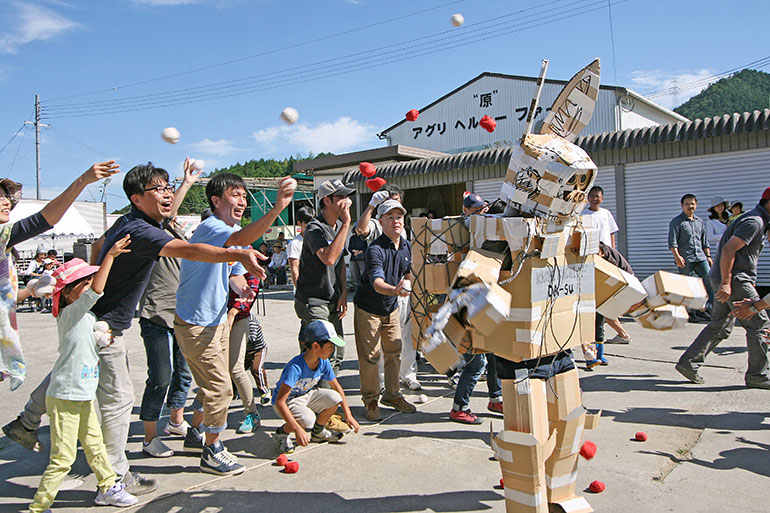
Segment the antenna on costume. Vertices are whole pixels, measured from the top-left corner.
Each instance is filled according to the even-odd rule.
[[[540,73],[537,82],[537,87],[535,95],[532,100],[526,122],[526,127],[524,132],[524,136],[530,134],[535,111],[537,107],[544,82],[544,80],[549,61],[543,58]]]

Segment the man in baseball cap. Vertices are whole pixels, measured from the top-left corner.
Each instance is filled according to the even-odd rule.
[[[337,195],[346,197],[355,193],[355,190],[346,186],[341,180],[337,179],[324,181],[320,186],[317,193],[319,200],[330,195]]]
[[[463,199],[463,214],[466,215],[485,214],[488,209],[486,202],[477,194],[466,192]]]

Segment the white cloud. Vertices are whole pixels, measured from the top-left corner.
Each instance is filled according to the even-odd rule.
[[[206,155],[212,155],[223,156],[230,155],[243,150],[235,146],[229,141],[224,139],[214,140],[206,138],[200,141],[188,144],[188,146],[194,151]]]
[[[37,5],[15,2],[12,5],[15,12],[8,17],[4,27],[15,27],[9,31],[0,32],[0,53],[15,53],[20,46],[38,40],[49,40],[62,33],[78,27],[77,23],[64,17],[45,7]]]
[[[252,135],[255,141],[262,146],[269,152],[279,149],[285,149],[292,152],[296,151],[317,153],[324,152],[339,153],[367,145],[371,146],[376,145],[376,130],[374,126],[344,116],[334,121],[320,123],[312,127],[304,124],[297,124],[290,126],[275,126],[255,131]]]
[[[654,70],[639,70],[631,72],[631,79],[632,87],[642,94],[648,94],[666,90],[666,93],[650,97],[650,99],[663,106],[669,108],[677,107],[698,93],[717,80],[703,81],[715,74],[712,70],[702,69],[691,71],[678,72],[656,69]]]

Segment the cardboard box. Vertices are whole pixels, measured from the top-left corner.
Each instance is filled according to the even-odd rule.
[[[454,277],[461,263],[451,260],[446,263],[438,264],[426,264],[422,269],[425,291],[438,294],[446,294]]]
[[[673,305],[681,305],[687,308],[701,310],[705,307],[708,297],[703,281],[698,277],[687,276],[663,271],[659,271],[644,280],[642,284],[648,294],[647,303],[650,307],[655,308],[668,304]]]
[[[459,266],[452,282],[451,287],[455,289],[465,287],[475,283],[480,283],[493,284],[497,283],[502,263],[502,256],[496,253],[482,250],[471,250]]]
[[[576,227],[571,231],[571,235],[568,239],[567,248],[580,256],[586,256],[595,254],[599,254],[599,229],[590,227],[580,226],[582,227]]]
[[[474,342],[475,347],[496,354],[513,361],[519,361],[557,353],[561,350],[572,348],[583,342],[592,342],[594,338],[595,322],[594,281],[594,257],[583,258],[568,254],[548,260],[531,258],[525,260],[517,277],[506,283],[511,274],[505,271],[500,273],[500,285],[511,294],[511,307],[507,320],[500,323],[494,332]]]
[[[467,320],[477,331],[483,335],[490,335],[494,334],[499,324],[506,320],[509,314],[510,310],[511,297],[510,293],[495,283],[489,285],[483,284],[478,287],[486,287],[485,293],[478,295],[467,308]]]
[[[451,315],[443,331],[446,337],[458,350],[462,354],[469,352],[472,346],[471,336],[466,326],[459,321],[455,315]]]
[[[647,310],[646,312],[633,318],[645,328],[663,331],[674,329],[682,329],[687,325],[688,317],[688,313],[685,307],[680,305],[666,305]]]
[[[492,447],[500,464],[504,482],[504,491],[507,502],[511,501],[515,503],[515,508],[509,511],[538,513],[548,510],[548,503],[545,485],[545,461],[552,452],[555,441],[555,433],[546,441],[541,440],[531,434],[509,430],[504,430],[495,435],[491,435]]]
[[[582,400],[578,374],[576,369],[555,375],[547,381],[547,397],[549,412],[549,419],[554,421],[567,418],[576,409],[582,407]]]
[[[603,409],[597,410],[586,410],[586,417],[584,429],[588,430],[597,429],[601,417]]]
[[[463,359],[457,349],[446,337],[442,331],[437,331],[429,338],[423,338],[420,344],[421,351],[438,373],[444,374],[460,365]]]
[[[481,249],[484,242],[489,241],[507,241],[512,255],[526,248],[527,241],[531,241],[536,234],[538,220],[530,218],[512,217],[505,217],[494,215],[475,215],[470,217],[471,249]]]
[[[546,385],[545,379],[525,379],[520,381],[510,380],[502,380],[502,392],[505,429],[529,433],[539,440],[543,441],[549,436]]]
[[[411,296],[411,305],[412,345],[415,350],[419,348],[420,341],[424,338],[427,329],[432,322],[432,317],[440,306],[435,300],[435,296],[428,294],[418,294],[414,292]]]
[[[412,247],[419,246],[424,254],[445,255],[468,246],[470,239],[470,234],[462,216],[454,216],[437,219],[419,218],[411,218],[413,236],[412,241]]]
[[[616,319],[625,314],[633,306],[648,297],[645,289],[636,277],[624,271],[600,257],[597,257],[594,262],[595,266],[595,289],[597,312],[611,319]]]

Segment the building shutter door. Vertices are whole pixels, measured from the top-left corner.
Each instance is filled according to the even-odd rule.
[[[499,179],[479,180],[473,182],[473,193],[480,195],[485,200],[490,202],[490,203],[496,200],[500,197],[500,191],[504,179],[500,178]]]
[[[677,272],[667,243],[668,227],[670,220],[681,212],[680,199],[686,193],[695,194],[698,200],[696,215],[706,220],[712,196],[722,196],[727,202],[742,201],[746,210],[751,210],[756,205],[762,192],[770,183],[767,172],[770,167],[770,150],[765,149],[757,151],[737,152],[692,158],[674,159],[625,166],[625,190],[626,202],[628,259],[638,277],[642,279],[660,269]],[[770,285],[770,257],[765,250],[759,260],[758,285]]]

